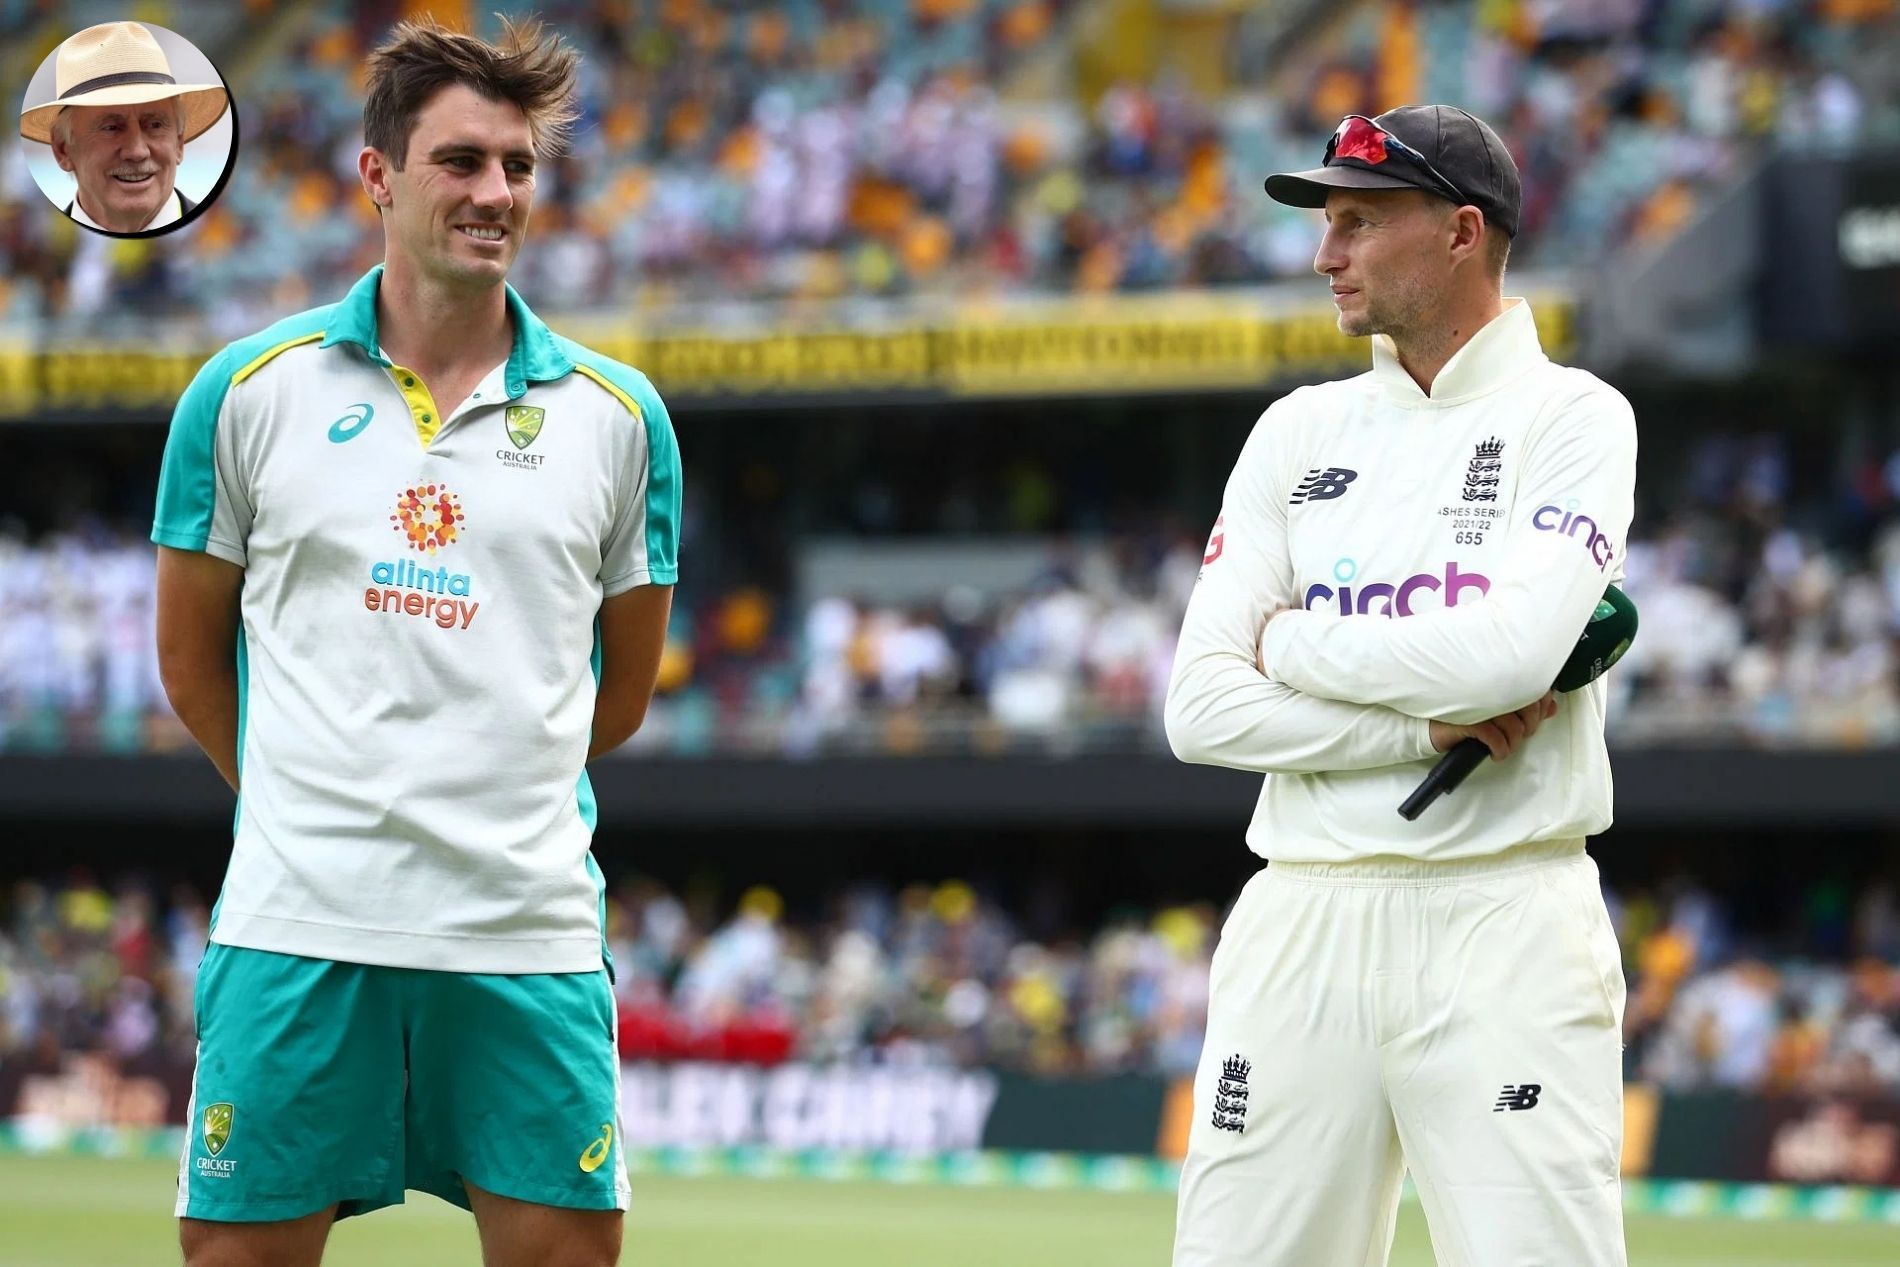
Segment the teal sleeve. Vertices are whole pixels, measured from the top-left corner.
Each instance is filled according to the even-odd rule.
[[[681,508],[681,473],[679,452],[668,412],[657,390],[642,372],[571,342],[563,344],[576,362],[605,378],[634,405],[634,422],[643,429],[645,462],[640,462],[640,447],[628,446],[627,468],[620,479],[619,502],[603,543],[601,579],[604,593],[610,596],[641,585],[676,585]]]
[[[156,544],[183,550],[205,552],[210,541],[217,502],[218,478],[216,448],[218,416],[230,384],[228,352],[220,352],[202,366],[177,403],[163,455],[151,539]],[[243,542],[220,543],[241,551]]]
[[[645,537],[648,568],[653,584],[677,584],[677,557],[680,526],[682,480],[678,447],[669,414],[658,392],[644,375],[639,375],[635,399],[641,404],[647,440],[647,476],[645,494]]]

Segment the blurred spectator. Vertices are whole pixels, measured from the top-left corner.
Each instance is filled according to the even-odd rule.
[[[1143,528],[1073,537],[1003,535],[1020,558],[1022,582],[978,588],[950,567],[936,596],[792,592],[750,584],[691,586],[678,597],[657,700],[630,751],[713,752],[1160,750],[1159,719],[1180,621],[1199,566],[1202,543],[1172,519],[1152,514]],[[1643,613],[1643,632],[1608,681],[1613,743],[1753,743],[1855,747],[1900,743],[1900,453],[1847,461],[1833,480],[1796,485],[1786,436],[1716,430],[1645,475],[1624,585]],[[0,750],[156,750],[190,745],[164,701],[153,656],[154,557],[135,529],[84,518],[36,540],[0,522]],[[906,537],[892,538],[877,519],[857,538],[882,550],[989,537],[967,533],[969,489],[953,486],[904,492]],[[1099,522],[1108,512],[1078,491],[1071,518]],[[1062,475],[1019,461],[1012,477],[1055,484]],[[861,493],[886,477],[860,476]]]
[[[575,153],[540,169],[535,235],[516,280],[547,311],[629,313],[656,326],[678,317],[699,328],[739,320],[744,300],[804,305],[877,297],[1121,291],[1244,284],[1308,272],[1319,232],[1313,215],[1273,205],[1258,189],[1264,172],[1312,164],[1339,117],[1426,98],[1468,105],[1496,123],[1524,173],[1525,217],[1514,261],[1586,269],[1619,244],[1675,233],[1758,145],[1838,150],[1900,134],[1891,62],[1876,55],[1899,21],[1891,4],[1746,5],[1693,0],[1595,2],[1360,0],[1294,50],[1262,49],[1250,33],[1272,6],[1237,15],[1226,64],[1082,88],[1049,68],[1087,62],[1067,0],[994,0],[908,5],[865,0],[792,0],[765,8],[697,0],[553,0],[540,9],[585,55]],[[244,84],[247,176],[167,249],[96,239],[44,210],[16,142],[0,142],[0,320],[70,334],[139,336],[154,316],[218,341],[256,329],[277,315],[337,297],[381,252],[376,220],[357,183],[361,64],[394,11],[326,0]],[[243,25],[225,23],[227,65],[245,66]]]
[[[1191,1073],[1199,1058],[1219,913],[1208,903],[1110,910],[1093,928],[1040,941],[1025,934],[1017,914],[960,880],[893,890],[867,880],[838,888],[817,917],[791,918],[777,892],[748,888],[727,916],[642,878],[614,888],[608,906],[624,1058],[775,1063],[879,1058],[993,1065],[1051,1074],[1146,1072],[1173,1078]],[[1848,940],[1836,944],[1837,889],[1824,880],[1795,895],[1794,922],[1771,937],[1737,927],[1729,906],[1690,881],[1648,889],[1606,893],[1629,973],[1626,1068],[1629,1077],[1676,1089],[1707,1087],[1798,1093],[1900,1093],[1900,960],[1866,938],[1886,938],[1896,893],[1890,881],[1867,884],[1841,911]],[[58,1069],[63,1054],[105,1055],[120,1070],[191,1058],[192,982],[204,944],[203,899],[181,886],[155,922],[153,892],[126,881],[108,890],[78,874],[55,888],[22,881],[0,913],[0,1066]]]

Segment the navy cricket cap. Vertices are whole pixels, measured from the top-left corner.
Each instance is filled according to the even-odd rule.
[[[1347,115],[1329,141],[1322,167],[1299,172],[1275,174],[1265,180],[1266,193],[1283,204],[1305,208],[1323,208],[1330,189],[1416,188],[1481,210],[1487,222],[1515,238],[1520,223],[1521,187],[1515,162],[1494,130],[1461,108],[1443,105],[1400,106],[1375,117]]]

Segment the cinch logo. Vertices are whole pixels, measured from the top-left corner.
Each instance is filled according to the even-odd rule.
[[[1302,607],[1312,611],[1318,604],[1330,603],[1339,615],[1366,614],[1403,617],[1414,614],[1413,599],[1423,589],[1442,595],[1442,607],[1456,607],[1462,594],[1475,590],[1480,596],[1488,594],[1489,578],[1480,573],[1461,571],[1456,561],[1446,562],[1442,574],[1416,574],[1397,583],[1373,582],[1355,585],[1357,566],[1354,560],[1342,557],[1334,566],[1334,578],[1339,588],[1317,583],[1306,588]]]
[[[1536,530],[1557,532],[1569,537],[1582,536],[1593,560],[1603,572],[1614,555],[1613,547],[1592,518],[1576,513],[1580,502],[1571,498],[1563,509],[1552,504],[1539,507],[1532,517],[1532,525]]]
[[[445,485],[427,484],[406,489],[398,500],[395,513],[390,516],[393,529],[404,534],[411,548],[433,554],[439,548],[457,540],[466,517],[459,500]]]

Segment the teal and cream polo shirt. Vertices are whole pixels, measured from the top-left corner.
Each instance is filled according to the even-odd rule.
[[[589,972],[602,966],[601,878],[589,852],[596,807],[584,767],[599,669],[597,614],[603,599],[637,586],[674,584],[682,476],[667,409],[645,375],[552,333],[509,287],[513,349],[458,408],[442,417],[420,378],[384,357],[376,335],[377,267],[338,304],[297,314],[214,355],[179,400],[165,451],[152,539],[161,546],[209,553],[245,568],[238,661],[240,794],[232,858],[211,934],[218,943],[345,961],[475,973]]]

